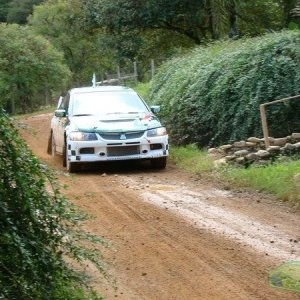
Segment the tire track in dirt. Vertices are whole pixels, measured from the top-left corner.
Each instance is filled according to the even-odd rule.
[[[149,202],[164,208],[167,207],[171,211],[183,217],[197,227],[204,228],[211,231],[228,237],[240,243],[244,243],[250,246],[254,251],[258,251],[276,258],[280,261],[300,260],[300,250],[298,244],[298,239],[295,239],[295,235],[286,234],[269,225],[266,225],[261,222],[240,213],[231,211],[226,208],[216,206],[209,203],[209,198],[216,197],[213,193],[198,193],[183,189],[178,189],[170,191],[160,191],[156,192],[148,191],[143,193],[143,198]]]

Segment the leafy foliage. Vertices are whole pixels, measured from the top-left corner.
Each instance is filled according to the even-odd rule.
[[[13,0],[0,0],[0,22],[6,22],[8,12],[9,8],[9,3]]]
[[[79,241],[98,242],[102,240],[80,230],[79,224],[86,216],[78,211],[62,196],[51,172],[29,151],[24,143],[19,137],[14,125],[10,119],[0,111],[0,197],[1,201],[0,210],[0,299],[98,299],[94,292],[85,292],[83,285],[83,280],[79,273],[74,272],[63,259],[67,256],[81,262],[86,259],[93,261],[102,270],[101,262],[98,258],[97,253],[81,246]]]
[[[116,1],[104,0],[89,0],[85,1],[75,0],[50,0],[36,6],[33,12],[33,16],[29,18],[29,24],[34,27],[35,31],[43,35],[53,43],[63,53],[67,63],[73,74],[73,85],[81,85],[90,82],[91,73],[96,72],[99,79],[106,73],[114,74],[117,65],[130,72],[132,68],[132,61],[137,61],[139,68],[139,79],[146,80],[150,59],[155,59],[157,65],[167,58],[184,49],[192,47],[197,43],[205,43],[229,36],[235,38],[247,35],[253,36],[270,31],[280,29],[285,26],[285,11],[294,7],[291,0],[289,6],[281,0],[257,0],[254,5],[252,1],[238,0],[209,0],[202,1],[172,0],[149,0],[145,1],[121,0]]]
[[[286,25],[288,25],[293,17],[291,13],[291,12],[297,5],[299,1],[297,0],[278,0],[280,6],[281,5],[283,9],[284,18]]]
[[[114,48],[119,43],[112,43],[110,38],[105,35],[101,30],[91,30],[86,19],[84,7],[82,1],[78,0],[54,0],[35,7],[33,15],[29,19],[29,25],[33,28],[35,32],[44,36],[58,49],[64,54],[66,62],[73,74],[73,84],[79,86],[90,82],[92,74],[101,70],[109,70],[112,64],[116,67],[116,63],[113,56],[115,52]]]
[[[163,29],[181,34],[186,36],[198,44],[205,42],[210,39],[218,39],[234,30],[246,33],[245,26],[256,34],[267,29],[274,29],[282,19],[282,8],[276,0],[255,1],[255,5],[250,1],[232,0],[228,1],[220,0],[201,1],[197,0],[192,1],[190,0],[150,0],[144,1],[124,0],[114,1],[104,0],[100,1],[96,0],[87,0],[86,5],[90,19],[95,25],[106,29],[111,32],[115,32],[153,30]],[[242,21],[237,23],[235,19],[239,19]]]
[[[201,47],[168,62],[161,67],[152,84],[150,95],[150,101],[163,105],[162,115],[170,131],[173,143],[178,144],[196,143],[200,146],[207,146],[218,145],[254,136],[262,136],[259,109],[260,104],[300,93],[300,35],[299,31],[293,32],[284,31],[276,34],[269,34],[262,37],[231,42],[216,43],[206,48]],[[285,105],[279,104],[268,108],[268,118],[270,126],[270,134],[275,137],[286,135],[300,130],[300,102],[294,101]]]
[[[6,23],[7,22],[9,23],[26,24],[28,16],[32,13],[34,5],[38,5],[46,0],[0,0],[0,22]]]
[[[269,32],[275,30],[279,30],[285,27],[285,17],[284,12],[285,8],[282,2],[286,2],[287,1],[275,0],[271,0],[255,1],[255,3],[252,1],[244,1],[236,0],[235,3],[237,18],[237,28],[239,32],[243,35],[255,36],[259,34]]]
[[[41,105],[41,98],[49,97],[52,91],[59,91],[64,88],[70,76],[70,70],[64,65],[62,55],[44,38],[35,34],[30,28],[19,26],[14,24],[10,25],[0,24],[0,42],[1,46],[0,51],[0,101],[8,111],[16,112],[20,111],[24,112]]]
[[[106,0],[101,1],[93,0],[89,0],[87,3],[87,7],[90,13],[91,18],[98,26],[107,28],[110,32],[119,32],[125,29],[125,30],[160,29],[164,28],[187,35],[197,43],[201,42],[201,29],[205,26],[202,24],[206,21],[201,16],[201,9],[203,6],[205,1],[200,1],[180,0],[172,1],[150,0],[142,2],[136,1],[121,0],[114,2]]]
[[[157,65],[184,49],[193,47],[197,44],[206,44],[213,40],[218,40],[228,37],[236,39],[245,36],[255,36],[259,34],[282,29],[285,25],[285,9],[288,9],[281,0],[259,0],[255,1],[235,0],[207,0],[203,1],[171,0],[149,0],[145,1],[123,0],[114,1],[106,0],[86,0],[83,5],[86,10],[86,19],[89,26],[105,32],[111,42],[108,46],[114,50],[117,62],[122,65],[128,61],[137,60],[142,68],[139,72],[144,74],[149,65],[149,60],[154,58]],[[139,78],[145,80],[148,75]]]
[[[38,5],[45,0],[12,0],[9,4],[9,8],[7,12],[6,21],[9,23],[26,24],[28,16],[32,13],[34,5]]]
[[[58,49],[64,53],[64,57],[73,75],[73,85],[82,85],[90,82],[91,74],[95,71],[100,79],[106,73],[115,73],[116,66],[120,65],[122,69],[132,70],[132,61],[138,61],[140,79],[144,80],[148,78],[149,63],[150,59],[155,59],[158,66],[162,61],[178,52],[183,48],[192,47],[196,44],[203,44],[226,37],[237,38],[243,36],[253,36],[270,31],[279,30],[284,27],[295,28],[299,27],[295,19],[291,21],[291,12],[297,4],[297,0],[256,0],[255,2],[246,0],[149,0],[145,1],[123,0],[114,1],[106,0],[89,0],[85,1],[73,0],[0,0],[0,21],[4,22],[24,24],[28,23],[33,26],[36,32],[45,36]]]

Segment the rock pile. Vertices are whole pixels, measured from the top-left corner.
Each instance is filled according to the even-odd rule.
[[[249,138],[245,141],[239,141],[232,144],[223,145],[217,148],[212,148],[208,149],[208,154],[216,159],[216,165],[230,163],[244,165],[246,166],[254,163],[261,165],[265,165],[273,161],[280,156],[292,156],[298,153],[300,154],[300,133],[293,133],[292,135],[282,138],[269,138],[270,147],[266,149],[265,146],[264,139],[260,138],[252,137]]]

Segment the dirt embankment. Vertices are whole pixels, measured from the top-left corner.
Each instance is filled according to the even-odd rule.
[[[69,186],[64,192],[69,199],[94,217],[84,225],[87,230],[102,236],[112,243],[112,248],[104,250],[103,254],[112,278],[116,279],[117,290],[113,289],[112,284],[100,278],[91,266],[90,270],[94,275],[94,287],[108,299],[237,299],[300,299],[299,294],[272,288],[268,284],[268,271],[282,262],[293,260],[300,260],[300,216],[284,204],[280,204],[270,197],[254,194],[225,191],[204,182],[169,163],[165,171],[154,172],[146,165],[133,165],[129,163],[120,163],[98,166],[75,175],[66,174],[59,159],[54,159],[46,154],[50,115],[40,115],[27,118],[23,122],[35,131],[35,135],[27,131],[23,132],[24,138],[35,154],[57,171],[58,180]]]

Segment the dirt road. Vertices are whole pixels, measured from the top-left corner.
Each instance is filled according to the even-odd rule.
[[[123,164],[99,165],[95,168],[83,170],[80,174],[70,175],[66,174],[60,159],[54,159],[46,154],[50,115],[46,114],[26,118],[23,122],[35,131],[35,136],[27,130],[23,133],[25,140],[36,155],[56,170],[58,180],[69,186],[64,192],[69,199],[94,217],[84,225],[86,229],[104,237],[112,243],[112,248],[105,250],[103,254],[112,278],[116,279],[116,291],[108,281],[100,278],[91,266],[90,271],[94,276],[94,287],[108,299],[205,299],[279,299],[300,299],[300,294],[272,288],[268,285],[268,271],[283,262],[300,259],[300,215],[284,204],[280,204],[270,197],[259,194],[222,190],[212,184],[206,183],[170,164],[165,171],[154,172],[146,165]]]

